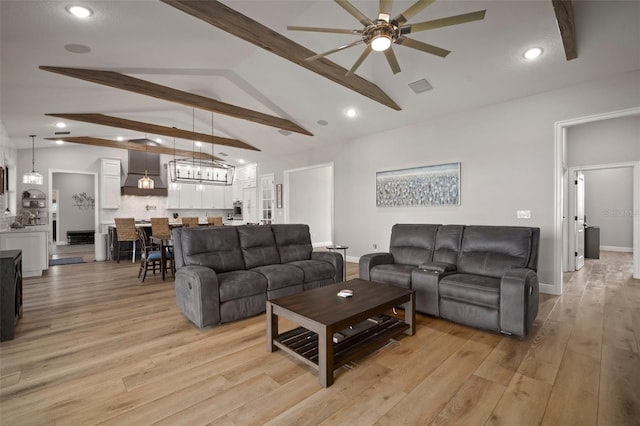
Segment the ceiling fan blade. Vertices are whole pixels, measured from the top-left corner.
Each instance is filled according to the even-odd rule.
[[[351,69],[347,72],[346,76],[352,76],[358,68],[370,53],[371,53],[372,49],[370,45],[367,45],[366,49],[363,52],[356,62],[354,64]]]
[[[402,31],[403,34],[407,33],[411,33],[449,26],[451,26],[484,19],[486,10],[464,14],[418,23],[408,25],[410,31],[406,32]]]
[[[390,47],[384,51],[385,56],[392,70],[393,74],[398,74],[401,70],[399,64],[395,55],[391,47]]]
[[[450,52],[449,50],[443,49],[436,46],[412,39],[411,39],[402,36],[397,39],[396,43],[401,45],[415,49],[438,56],[442,57],[446,57]]]
[[[436,0],[419,0],[414,4],[407,9],[396,17],[394,19],[397,23],[398,26],[402,25],[408,21],[412,17],[434,2]]]
[[[336,52],[355,46],[364,42],[362,39],[339,47],[326,52],[322,53],[306,58],[307,61],[312,61],[323,57]]]
[[[393,0],[380,0],[379,12],[381,16],[383,14],[388,16],[391,14],[391,10],[393,2]],[[388,23],[388,19],[387,17],[387,21]]]
[[[372,25],[373,21],[366,16],[348,1],[346,0],[335,0],[336,4],[337,3],[349,13],[362,23],[365,26]]]
[[[363,33],[363,31],[354,29],[352,30],[347,29],[329,28],[316,27],[294,26],[287,26],[287,29],[293,31],[299,31],[320,32],[331,33],[350,34],[359,35]]]

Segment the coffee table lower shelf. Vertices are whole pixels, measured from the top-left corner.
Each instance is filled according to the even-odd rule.
[[[409,325],[399,319],[383,314],[381,322],[341,341],[333,344],[334,360],[333,365],[334,369],[372,352],[386,345],[389,340],[409,330]],[[301,327],[297,328],[281,334],[273,341],[274,345],[313,367],[318,368],[318,334]]]

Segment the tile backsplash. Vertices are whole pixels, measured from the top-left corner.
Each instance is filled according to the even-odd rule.
[[[8,215],[5,214],[5,210],[7,207],[8,198],[7,193],[0,195],[0,230],[8,229],[11,223],[15,221],[15,215],[12,214]]]

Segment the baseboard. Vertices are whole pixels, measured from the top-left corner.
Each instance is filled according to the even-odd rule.
[[[352,256],[346,256],[346,261],[348,262],[355,263],[359,263],[359,261],[360,257]]]
[[[623,252],[627,252],[632,253],[634,248],[630,247],[608,246],[600,246],[600,250],[603,251]]]
[[[312,247],[315,248],[324,247],[332,245],[331,241],[326,241],[328,242],[320,242],[312,243]]]
[[[559,295],[555,286],[551,284],[539,283],[539,292],[542,293],[555,295]]]

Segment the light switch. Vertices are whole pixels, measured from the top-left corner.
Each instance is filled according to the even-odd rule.
[[[520,219],[530,219],[531,217],[531,211],[529,210],[517,210],[517,218]]]

